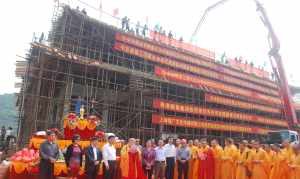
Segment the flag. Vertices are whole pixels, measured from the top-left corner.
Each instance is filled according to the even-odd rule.
[[[100,1],[99,10],[102,11],[102,0]]]
[[[118,16],[119,12],[119,8],[115,8],[113,11],[113,15],[114,17]]]

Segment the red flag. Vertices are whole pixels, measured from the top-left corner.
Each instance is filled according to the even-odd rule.
[[[119,14],[119,10],[120,9],[116,8],[113,10],[113,16],[117,16]]]

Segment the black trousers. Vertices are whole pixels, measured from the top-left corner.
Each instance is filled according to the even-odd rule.
[[[189,164],[187,160],[185,163],[183,163],[179,161],[178,162],[178,179],[182,179],[182,174],[184,177],[184,179],[188,179],[188,174]]]
[[[104,165],[104,179],[113,179],[115,175],[116,167],[116,161],[108,161],[109,168],[107,169],[104,163],[103,167]]]
[[[50,161],[41,159],[40,162],[39,167],[40,173],[39,177],[41,177],[38,179],[54,179],[54,163],[53,165]]]
[[[85,172],[86,174],[86,178],[89,179],[96,179],[98,175],[99,167],[99,165],[91,165],[93,166],[88,166],[90,167],[86,168]]]
[[[152,179],[152,177],[154,168],[152,165],[150,169],[146,169],[146,166],[143,166],[144,173],[148,179]]]
[[[166,179],[173,179],[174,177],[174,173],[175,161],[175,157],[167,157],[166,160]]]

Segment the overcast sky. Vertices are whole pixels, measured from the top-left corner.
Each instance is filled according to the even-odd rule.
[[[252,0],[232,0],[209,13],[208,16],[197,37],[199,46],[221,53],[225,52],[229,57],[242,56],[249,61],[253,61],[257,66],[269,62],[267,54],[268,53],[267,32],[259,18]],[[1,58],[0,63],[0,94],[4,93],[15,92],[14,84],[17,80],[14,75],[15,67],[15,61],[23,60],[15,55],[24,56],[29,47],[34,32],[39,35],[42,32],[48,32],[51,24],[54,2],[51,0],[6,0],[1,2],[2,7],[0,13],[1,22],[0,35]],[[154,26],[157,22],[167,30],[175,32],[177,37],[183,36],[184,40],[188,40],[193,32],[203,12],[210,5],[217,1],[215,0],[150,0],[102,0],[102,9],[107,12],[112,13],[114,8],[119,8],[119,17],[127,15],[133,22],[140,21],[142,25],[148,16],[150,26]],[[268,14],[276,32],[281,42],[281,51],[287,75],[291,84],[300,86],[300,75],[298,55],[298,48],[300,40],[300,26],[299,22],[300,12],[300,0],[261,0]],[[78,4],[81,8],[86,7],[88,15],[100,18],[100,13],[87,7],[76,0],[65,0],[64,2],[68,3],[75,8]],[[99,7],[101,0],[81,0],[95,7]],[[102,14],[102,20],[107,20],[106,16]],[[110,21],[112,24],[117,25],[117,21]]]

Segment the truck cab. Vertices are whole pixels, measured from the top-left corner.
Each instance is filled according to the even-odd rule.
[[[278,143],[276,144],[281,144],[284,140],[288,140],[292,143],[290,144],[295,144],[299,143],[299,136],[298,132],[289,130],[281,130],[279,131],[273,131],[268,133],[268,143],[273,144]]]

